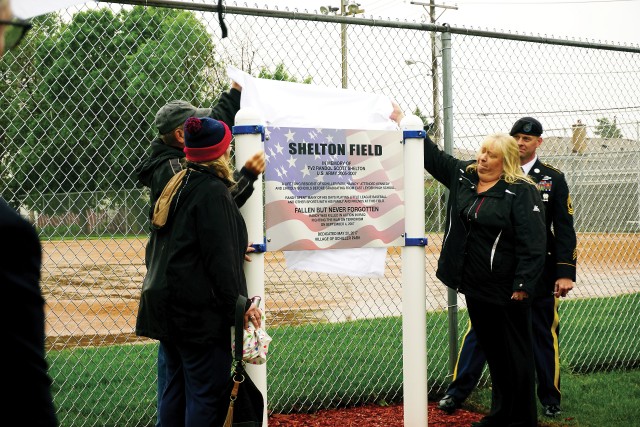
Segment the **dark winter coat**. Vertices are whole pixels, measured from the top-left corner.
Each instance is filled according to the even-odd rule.
[[[425,140],[424,167],[436,179],[450,189],[444,238],[436,276],[446,285],[469,296],[495,304],[508,305],[513,291],[524,291],[532,297],[535,293],[537,282],[543,269],[546,238],[543,207],[540,196],[535,187],[524,180],[511,184],[501,180],[484,193],[477,194],[478,176],[476,172],[467,172],[466,167],[474,161],[461,161],[443,152],[427,136]]]
[[[159,138],[151,143],[150,156],[146,158],[137,166],[136,171],[139,182],[150,189],[150,206],[149,217],[151,218],[155,204],[166,185],[172,177],[186,167],[186,161],[185,154],[182,149],[166,145]],[[244,167],[239,171],[234,171],[234,178],[236,185],[231,188],[232,196],[239,208],[242,207],[254,191],[253,183],[259,178]]]
[[[175,343],[188,343],[199,344],[210,343],[217,338],[230,336],[230,328],[234,320],[235,303],[239,294],[247,296],[247,287],[243,270],[244,256],[248,243],[248,238],[245,223],[228,189],[229,183],[218,177],[209,169],[189,163],[185,176],[171,203],[168,221],[164,227],[153,230],[147,248],[147,273],[144,279],[136,326],[137,335]]]
[[[151,217],[155,203],[170,179],[185,167],[186,163],[185,154],[181,148],[166,145],[159,138],[151,142],[149,156],[143,159],[136,167],[135,172],[139,182],[150,189],[150,210],[149,217]],[[240,92],[234,88],[222,94],[219,101],[212,109],[211,117],[224,122],[232,129],[235,117],[240,108]],[[244,167],[239,171],[234,171],[234,178],[237,184],[232,190],[233,197],[240,208],[253,193],[253,184],[258,178]]]
[[[58,425],[52,395],[52,382],[48,372],[48,363],[45,356],[45,304],[40,287],[42,249],[36,230],[0,197],[0,234],[5,245],[0,262],[0,282],[3,292],[2,305],[0,311],[0,322],[3,327],[3,346],[6,350],[3,355],[8,368],[3,374],[2,385],[7,388],[2,403],[3,414],[9,418],[20,419],[15,424],[27,426],[54,427]]]

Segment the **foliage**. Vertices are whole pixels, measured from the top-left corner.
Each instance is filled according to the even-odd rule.
[[[415,115],[420,118],[423,124],[423,125],[427,125],[429,121],[427,116],[421,111],[419,107],[416,107],[416,108],[413,113]]]
[[[596,119],[597,123],[594,133],[598,136],[602,138],[623,138],[623,135],[617,124],[615,116],[612,123],[608,118],[600,118]]]
[[[415,111],[413,113],[421,119],[424,126],[424,129],[427,133],[429,136],[433,137],[434,128],[434,124],[435,124],[433,121],[429,122],[429,117],[424,114],[420,108],[421,107],[416,107]]]
[[[428,116],[427,116],[421,111],[419,107],[416,107],[416,108],[413,113],[415,115],[420,118],[422,122],[425,127],[425,131],[429,134],[427,135],[433,136],[434,124],[433,120],[430,123]]]
[[[213,103],[212,92],[220,91],[223,87],[212,87],[206,70],[218,66],[213,57],[214,47],[206,28],[192,12],[144,7],[134,7],[115,14],[108,7],[75,14],[69,23],[63,23],[52,14],[35,23],[19,59],[3,58],[3,68],[9,66],[14,74],[3,81],[3,91],[9,85],[11,106],[0,114],[0,119],[6,138],[4,159],[10,157],[14,162],[2,176],[8,188],[1,188],[3,194],[33,194],[75,192],[134,188],[133,170],[154,133],[152,125],[155,112],[170,99],[186,99],[197,105]]]
[[[3,99],[12,101],[2,105],[0,112],[0,194],[8,201],[13,204],[16,190],[22,184],[12,179],[13,173],[11,168],[17,148],[10,136],[9,127],[15,133],[26,132],[28,124],[20,117],[30,112],[24,110],[36,102],[31,102],[34,95],[38,73],[38,63],[34,60],[36,47],[43,43],[55,33],[61,24],[59,17],[53,13],[34,18],[31,22],[34,29],[29,31],[20,45],[5,54],[0,60],[0,93]]]
[[[281,81],[298,82],[297,78],[293,76],[289,75],[285,68],[283,63],[281,63],[276,66],[276,68],[272,73],[267,67],[261,67],[258,77],[259,78]],[[312,78],[309,76],[302,80],[302,83],[309,84],[312,82]]]

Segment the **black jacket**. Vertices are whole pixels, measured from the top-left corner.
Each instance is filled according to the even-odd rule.
[[[549,296],[553,293],[556,279],[565,277],[576,281],[577,238],[574,227],[573,214],[573,207],[564,173],[555,168],[542,162],[538,158],[529,172],[529,176],[536,182],[544,204],[547,235],[547,251],[544,271],[540,280],[539,289],[541,296]]]
[[[524,181],[511,184],[501,180],[486,192],[477,195],[478,176],[476,172],[467,172],[466,167],[474,161],[461,161],[443,152],[428,138],[425,138],[424,167],[435,178],[450,190],[444,238],[436,275],[444,284],[465,294],[491,303],[504,305],[508,304],[514,291],[525,291],[531,296],[535,295],[536,285],[543,268],[546,238],[543,207],[539,195],[534,186]]]
[[[150,188],[150,205],[149,218],[151,218],[155,204],[167,183],[178,172],[182,170],[186,167],[186,161],[185,154],[182,149],[166,145],[159,139],[152,141],[149,157],[143,160],[136,168],[136,172],[139,182],[143,185]],[[240,171],[234,171],[234,178],[236,185],[231,188],[232,196],[239,208],[242,207],[254,191],[253,183],[259,178],[243,166]]]
[[[135,171],[140,183],[150,189],[150,208],[149,217],[151,217],[155,203],[166,185],[174,174],[185,168],[186,163],[185,154],[181,148],[174,147],[165,145],[159,138],[151,142],[149,157],[143,159],[136,167]],[[220,100],[212,109],[211,117],[224,121],[231,129],[240,106],[240,92],[234,88],[222,94]],[[258,178],[244,167],[239,171],[234,171],[234,178],[237,184],[232,190],[232,194],[240,208],[253,193],[253,184]]]
[[[244,257],[248,242],[245,223],[228,189],[229,184],[204,167],[189,163],[189,168],[171,204],[168,221],[164,227],[152,231],[146,254],[147,274],[144,278],[136,326],[136,335],[177,343],[206,344],[220,338],[230,337],[230,328],[234,320],[235,303],[239,294],[247,296],[247,288],[243,269]]]
[[[28,426],[53,427],[58,425],[51,390],[52,381],[48,373],[48,365],[45,355],[45,304],[40,287],[42,249],[36,230],[0,197],[0,234],[6,247],[0,261],[0,282],[3,292],[0,320],[2,326],[3,336],[4,359],[9,368],[3,373],[3,385],[8,392],[3,399],[3,415],[21,420],[17,424]]]

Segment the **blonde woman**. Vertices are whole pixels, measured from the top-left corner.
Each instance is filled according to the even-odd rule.
[[[461,161],[443,152],[427,137],[425,141],[424,165],[426,170],[450,190],[444,239],[436,276],[447,286],[465,295],[466,305],[480,345],[486,355],[492,379],[492,402],[490,414],[472,426],[522,426],[533,427],[537,425],[537,412],[535,398],[535,372],[532,347],[531,300],[544,265],[546,237],[544,211],[540,195],[533,183],[521,170],[517,141],[508,134],[497,133],[487,136],[482,143],[474,161]]]

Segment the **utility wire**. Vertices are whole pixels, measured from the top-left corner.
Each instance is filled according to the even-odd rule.
[[[600,3],[607,3],[630,2],[639,1],[637,0],[578,0],[574,1],[555,1],[547,2],[511,1],[483,2],[476,2],[470,3],[460,2],[461,5],[469,6],[482,5],[536,5],[541,6],[563,4],[577,4]]]

